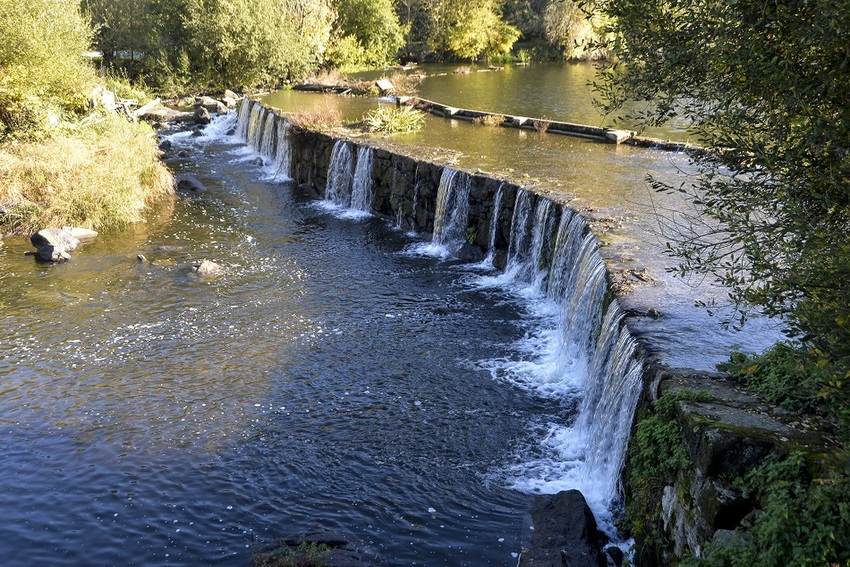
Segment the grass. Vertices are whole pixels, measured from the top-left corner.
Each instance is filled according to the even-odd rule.
[[[505,116],[497,114],[488,114],[476,118],[472,121],[477,124],[481,124],[487,126],[499,126],[505,122]]]
[[[535,119],[532,123],[535,130],[541,133],[545,133],[549,128],[551,124],[549,120],[543,119]]]
[[[2,233],[27,234],[48,226],[74,225],[98,230],[108,226],[140,221],[148,207],[173,190],[173,181],[170,173],[158,159],[159,152],[153,131],[146,125],[132,123],[113,112],[101,111],[80,122],[63,124],[42,141],[8,142],[0,146],[0,227]]]
[[[395,107],[389,106],[381,106],[371,111],[364,116],[364,125],[369,132],[391,134],[412,132],[420,130],[424,124],[425,120],[425,113],[412,107],[408,106]]]
[[[331,130],[342,125],[343,120],[341,111],[336,107],[324,105],[312,109],[290,114],[287,116],[292,126],[296,131],[307,132],[319,132]]]

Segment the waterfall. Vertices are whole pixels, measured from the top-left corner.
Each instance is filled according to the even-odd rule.
[[[611,533],[616,532],[611,519],[611,508],[618,498],[619,480],[633,417],[639,394],[643,367],[637,355],[637,344],[624,323],[624,316],[616,300],[606,301],[607,286],[605,265],[596,240],[581,215],[521,188],[517,193],[512,220],[507,275],[530,286],[533,293],[558,308],[553,327],[544,333],[548,345],[517,379],[544,394],[576,399],[578,410],[573,423],[553,424],[542,444],[547,455],[536,461],[515,466],[517,488],[548,493],[575,487],[584,494],[602,527]]]
[[[501,183],[496,193],[494,198],[493,213],[490,221],[488,245],[488,254],[484,261],[486,265],[492,266],[494,257],[497,231],[499,223],[499,217],[501,212],[504,183]]]
[[[251,148],[258,150],[260,145],[260,137],[262,134],[262,129],[261,125],[263,118],[265,109],[259,103],[255,103],[251,109],[247,128],[246,141]]]
[[[371,213],[374,198],[373,193],[372,165],[373,163],[373,151],[371,147],[366,146],[362,146],[358,148],[357,157],[357,162],[352,183],[350,208]]]
[[[414,173],[413,204],[412,218],[411,225],[411,229],[414,230],[418,227],[418,221],[417,219],[420,194],[419,164],[418,161]]]
[[[325,199],[335,205],[344,208],[350,207],[354,164],[354,153],[350,144],[339,139],[334,145],[328,170]]]
[[[274,163],[275,163],[275,177],[282,179],[292,179],[292,151],[289,139],[291,125],[287,119],[279,118],[277,125],[277,145]]]
[[[247,141],[248,137],[247,136],[250,117],[254,103],[251,99],[243,98],[239,111],[237,125],[237,134],[238,138]]]
[[[271,158],[275,156],[274,149],[276,129],[275,121],[276,117],[274,113],[266,111],[265,123],[259,145],[259,147],[255,148],[262,156]]]
[[[508,254],[508,271],[514,274],[517,279],[523,280],[523,276],[526,275],[522,264],[527,261],[531,230],[530,221],[533,208],[534,194],[530,191],[523,189],[518,189],[516,196],[511,225],[511,231]]]
[[[468,220],[469,206],[468,200],[470,179],[468,174],[444,167],[438,189],[432,242],[437,245],[445,247],[451,252],[456,251],[465,243]]]

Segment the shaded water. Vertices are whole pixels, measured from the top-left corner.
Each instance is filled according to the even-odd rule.
[[[68,264],[44,267],[23,256],[27,242],[10,238],[0,250],[0,302],[4,323],[0,333],[0,416],[3,428],[0,499],[5,518],[0,529],[0,549],[5,565],[156,564],[191,565],[245,565],[253,537],[264,540],[319,524],[349,534],[370,552],[395,565],[512,565],[528,534],[529,495],[509,488],[512,466],[535,456],[535,433],[528,424],[563,423],[570,418],[561,401],[536,396],[492,375],[482,360],[518,358],[517,346],[536,323],[519,301],[507,292],[470,285],[453,263],[403,253],[411,239],[380,220],[343,221],[317,208],[289,184],[263,181],[269,172],[248,164],[241,145],[215,138],[175,168],[195,174],[210,191],[180,198],[144,225],[102,235],[98,242],[82,247]],[[220,262],[228,272],[218,280],[196,279],[187,267],[204,257]],[[136,263],[139,252],[154,263]]]

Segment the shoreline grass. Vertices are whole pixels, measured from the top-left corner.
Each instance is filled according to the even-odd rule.
[[[25,235],[48,226],[74,225],[97,230],[110,226],[141,221],[146,210],[162,197],[173,192],[173,179],[170,172],[159,160],[160,153],[153,130],[147,124],[134,124],[113,112],[101,111],[80,122],[63,124],[48,137],[39,141],[10,141],[0,145],[0,233]]]

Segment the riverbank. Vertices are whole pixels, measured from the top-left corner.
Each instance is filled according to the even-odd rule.
[[[88,115],[85,120],[65,125],[41,140],[8,142],[0,146],[0,233],[26,235],[49,226],[79,226],[96,230],[115,225],[140,221],[149,206],[173,191],[173,181],[170,173],[160,161],[155,133],[148,124],[134,124],[110,109]]]

